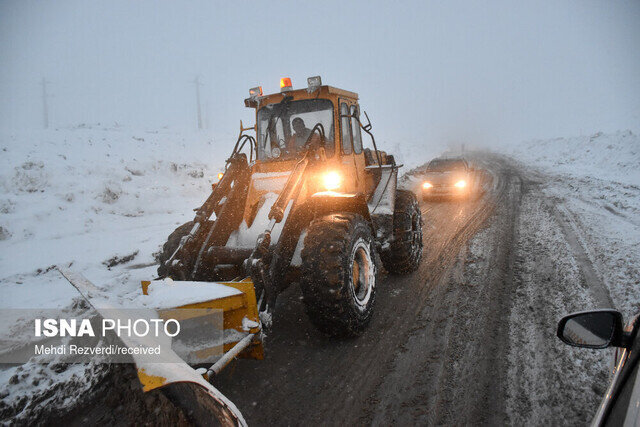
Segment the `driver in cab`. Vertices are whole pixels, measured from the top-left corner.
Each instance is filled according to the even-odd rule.
[[[297,117],[292,120],[292,127],[295,133],[291,135],[289,142],[287,147],[288,151],[293,152],[297,151],[304,146],[308,139],[311,134],[311,130],[307,128],[302,118]],[[320,140],[318,134],[316,133],[312,141]]]

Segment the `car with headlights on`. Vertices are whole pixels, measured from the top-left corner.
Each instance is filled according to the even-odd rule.
[[[640,340],[636,337],[640,326],[637,315],[624,327],[621,313],[611,308],[574,313],[564,317],[558,324],[557,335],[563,342],[572,346],[593,349],[601,349],[609,347],[617,347],[615,358],[615,367],[611,381],[592,422],[591,426],[615,425],[636,426],[640,425],[640,378],[638,372],[640,357]]]
[[[460,157],[441,158],[432,159],[427,166],[424,176],[424,181],[422,184],[422,196],[424,200],[435,199],[467,198],[472,196],[476,197],[480,195],[483,189],[482,187],[481,176],[476,169],[467,159]]]

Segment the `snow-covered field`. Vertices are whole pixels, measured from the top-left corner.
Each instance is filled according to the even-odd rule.
[[[526,142],[509,148],[510,154],[542,174],[536,178],[542,183],[542,189],[564,215],[579,240],[602,283],[608,288],[615,307],[623,312],[627,318],[640,312],[640,137],[629,131],[622,131],[612,134],[597,133],[590,136]]]
[[[72,307],[79,293],[52,267],[56,265],[70,267],[113,295],[129,300],[139,294],[140,281],[155,277],[157,267],[154,255],[161,247],[168,234],[177,226],[193,218],[192,209],[199,206],[209,194],[211,182],[215,182],[235,141],[217,141],[203,133],[186,134],[168,131],[136,131],[98,126],[82,126],[77,128],[45,131],[0,132],[0,292],[0,308],[40,309]],[[51,366],[33,369],[8,368],[0,371],[0,384],[4,412],[8,406],[30,407],[28,396],[42,396],[30,405],[54,404],[63,407],[72,403],[76,395],[91,386],[98,378],[95,367],[85,365]],[[6,327],[1,334],[16,333],[15,328]],[[58,393],[42,393],[54,386]]]
[[[234,141],[226,141],[214,144],[212,138],[204,134],[185,135],[164,131],[152,132],[97,128],[9,133],[0,134],[0,259],[0,286],[4,295],[0,302],[0,308],[57,308],[67,306],[77,293],[51,266],[70,266],[101,286],[112,289],[114,294],[124,295],[137,291],[140,279],[147,279],[155,273],[153,254],[159,249],[167,235],[178,225],[192,219],[191,209],[200,205],[208,195],[210,182],[215,182]],[[125,268],[117,262],[127,257],[132,258]]]
[[[555,335],[557,320],[571,312],[612,306],[622,311],[627,320],[640,311],[640,154],[640,138],[629,131],[612,134],[527,142],[510,147],[505,150],[520,162],[526,190],[521,201],[515,250],[515,280],[516,290],[510,315],[509,378],[507,409],[512,424],[586,424],[591,420],[605,392],[612,366],[614,349],[592,351],[566,346]]]

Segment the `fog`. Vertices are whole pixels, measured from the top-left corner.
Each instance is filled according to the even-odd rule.
[[[43,128],[42,78],[46,78],[50,127],[61,129],[85,123],[148,129],[192,130],[197,128],[194,78],[199,76],[204,130],[216,138],[232,138],[237,132],[239,118],[253,124],[251,112],[242,105],[250,87],[262,85],[266,93],[277,91],[280,77],[292,77],[294,87],[304,87],[308,76],[321,75],[324,83],[360,93],[362,107],[370,114],[377,138],[383,142],[439,145],[454,142],[485,144],[640,128],[640,1],[458,2],[454,1],[406,2],[270,2],[80,1],[0,1],[0,130]]]

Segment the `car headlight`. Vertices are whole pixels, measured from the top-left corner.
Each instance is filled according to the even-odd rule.
[[[432,187],[433,186],[432,184],[428,182],[424,182],[423,185],[423,189],[428,189]]]
[[[332,171],[324,173],[322,181],[324,186],[328,191],[337,190],[342,184],[342,177],[340,173],[335,171]]]
[[[455,183],[455,187],[460,188],[464,188],[466,186],[466,182],[465,180],[461,180]]]

